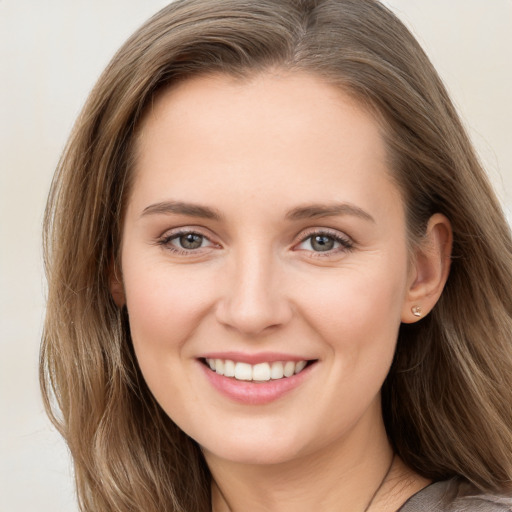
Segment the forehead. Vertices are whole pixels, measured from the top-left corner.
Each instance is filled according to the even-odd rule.
[[[387,154],[380,123],[351,96],[317,76],[305,73],[270,71],[241,79],[225,75],[200,76],[185,80],[159,93],[140,123],[136,142],[135,189],[142,188],[157,196],[164,182],[174,191],[185,190],[193,184],[202,201],[224,188],[226,181],[242,190],[266,193],[270,181],[274,190],[280,190],[280,202],[295,194],[297,199],[319,201],[330,183],[339,191],[332,200],[344,200],[343,188],[354,189],[358,183],[360,196],[368,196],[371,182],[390,178]],[[365,202],[372,201],[367,197],[361,197]]]
[[[384,151],[383,136],[385,124],[377,111],[372,107],[357,100],[354,94],[318,75],[302,71],[289,71],[276,68],[241,76],[236,76],[220,73],[202,74],[178,81],[156,93],[138,125],[135,142],[137,155],[148,148],[148,130],[153,137],[156,130],[178,128],[183,136],[187,127],[193,125],[193,131],[200,137],[199,127],[211,138],[216,133],[221,137],[225,130],[212,132],[208,130],[219,128],[227,118],[232,126],[247,128],[239,135],[244,136],[250,129],[259,130],[263,125],[269,129],[278,123],[283,130],[282,139],[302,128],[307,138],[328,138],[329,121],[336,123],[343,117],[351,117],[352,130],[366,128],[366,133],[360,130],[360,135],[370,141],[377,142]],[[343,134],[337,125],[338,142],[343,143]],[[354,123],[356,117],[361,122]]]

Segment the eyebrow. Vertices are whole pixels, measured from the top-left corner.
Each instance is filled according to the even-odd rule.
[[[332,216],[347,215],[358,217],[364,220],[375,223],[375,219],[367,212],[359,207],[349,203],[331,203],[327,204],[310,204],[296,207],[288,212],[285,216],[286,220],[294,221],[308,219],[312,219]],[[210,207],[197,204],[178,201],[164,201],[150,205],[143,210],[141,217],[154,214],[177,214],[220,221],[223,217],[219,211]]]
[[[140,217],[153,214],[179,214],[187,216],[210,219],[218,221],[222,219],[222,215],[215,209],[197,204],[175,201],[165,201],[153,204],[145,208]]]
[[[375,220],[369,213],[357,206],[349,203],[331,203],[327,204],[312,204],[298,207],[293,209],[286,214],[286,219],[291,220],[297,220],[312,219],[332,216],[347,215],[358,217],[364,220],[375,223]]]

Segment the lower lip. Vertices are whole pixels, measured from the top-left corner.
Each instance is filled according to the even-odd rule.
[[[315,363],[309,365],[299,373],[292,376],[279,379],[260,382],[235,380],[235,378],[227,377],[218,374],[201,362],[199,363],[209,381],[215,389],[225,396],[237,402],[249,405],[263,405],[277,400],[298,387],[307,377],[310,373]]]

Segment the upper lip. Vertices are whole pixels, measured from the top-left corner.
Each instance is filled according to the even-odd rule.
[[[253,365],[265,362],[288,361],[296,362],[313,360],[314,358],[307,357],[284,353],[271,352],[249,353],[230,351],[226,351],[224,352],[211,352],[201,355],[198,359],[212,359],[231,360],[235,362],[241,362]]]

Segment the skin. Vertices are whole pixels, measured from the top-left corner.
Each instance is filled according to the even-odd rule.
[[[213,476],[213,509],[217,511],[308,511],[320,507],[322,511],[364,510],[388,470],[392,456],[382,420],[379,391],[391,365],[400,323],[417,321],[410,308],[420,304],[425,315],[436,303],[448,274],[451,237],[449,222],[439,214],[430,220],[424,244],[411,253],[407,240],[403,200],[391,176],[380,126],[373,117],[340,90],[311,75],[273,70],[242,80],[222,75],[196,77],[161,93],[142,122],[137,142],[135,178],[125,217],[121,250],[122,280],[112,280],[111,289],[117,304],[127,304],[134,346],[140,367],[153,394],[170,417],[200,444]],[[205,366],[197,359],[209,351],[235,351],[247,354],[281,352],[316,362],[298,386],[278,399],[262,405],[241,404],[216,391],[205,376]],[[370,510],[391,511],[428,483],[396,459]],[[324,215],[294,217],[289,213],[310,205],[344,206]],[[183,249],[179,232],[200,234],[198,249]],[[194,209],[176,209],[176,202],[207,207],[219,215],[213,219]],[[310,236],[324,235],[333,248],[320,252]]]

